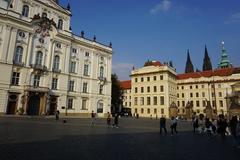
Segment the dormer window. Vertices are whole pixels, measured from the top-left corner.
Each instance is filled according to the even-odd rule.
[[[72,53],[77,53],[77,49],[76,48],[72,48]]]
[[[58,29],[62,30],[63,26],[63,20],[61,19],[59,19],[58,24]]]
[[[39,41],[42,45],[44,43],[44,39],[43,38],[39,38]]]
[[[89,52],[85,52],[85,56],[88,57],[89,57]]]
[[[22,11],[22,16],[27,17],[28,17],[29,13],[29,6],[28,5],[24,5]]]
[[[42,13],[42,18],[47,18],[47,13],[45,12]]]
[[[61,43],[56,43],[56,47],[58,48],[61,48]]]
[[[19,37],[24,38],[25,38],[25,33],[21,31],[18,33]]]

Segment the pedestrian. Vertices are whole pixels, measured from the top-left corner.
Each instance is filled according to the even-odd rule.
[[[164,129],[165,134],[167,134],[166,125],[166,119],[162,114],[162,117],[160,119],[160,134],[162,134],[162,129]]]
[[[114,119],[114,123],[113,127],[118,128],[118,115],[119,117],[118,113],[115,113]]]
[[[177,130],[177,122],[176,118],[172,117],[171,118],[171,127],[170,125],[171,130],[171,134],[172,136],[174,132],[177,133],[178,133]]]
[[[196,130],[197,128],[198,130],[199,125],[198,121],[198,117],[196,115],[193,119],[193,131],[195,134]]]
[[[217,123],[218,127],[217,132],[219,133],[223,140],[224,138],[225,140],[226,134],[226,129],[228,125],[227,126],[227,122],[223,115],[219,115],[219,119]]]
[[[233,116],[231,120],[230,121],[229,125],[231,134],[232,134],[235,139],[237,138],[236,135],[236,129],[238,122],[237,116]]]
[[[211,138],[212,136],[212,123],[209,118],[206,118],[205,121],[205,131],[208,137]]]
[[[239,119],[236,127],[236,134],[237,144],[237,148],[239,148],[240,150],[240,121]]]
[[[95,119],[96,115],[92,109],[91,118],[91,126],[95,125]]]
[[[109,128],[111,125],[111,115],[108,111],[107,116],[107,124]]]
[[[214,135],[216,135],[217,125],[217,120],[216,119],[212,119],[212,130]]]
[[[55,112],[55,120],[59,120],[59,116],[60,112],[61,111],[57,110]]]

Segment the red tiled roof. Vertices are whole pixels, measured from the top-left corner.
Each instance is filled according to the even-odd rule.
[[[147,61],[146,63],[145,61],[144,67],[149,66],[163,66],[163,64],[161,62],[157,61]]]
[[[178,80],[193,78],[207,77],[216,76],[228,76],[233,74],[234,73],[240,73],[240,68],[225,68],[221,69],[217,69],[209,71],[196,72],[190,73],[178,74],[177,77]]]
[[[120,84],[121,88],[126,89],[131,89],[131,80],[126,80],[128,81],[121,81]]]

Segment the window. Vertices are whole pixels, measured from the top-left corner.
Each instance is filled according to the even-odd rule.
[[[63,21],[64,20],[60,19],[58,21],[58,27],[57,28],[61,30],[62,30],[63,26]]]
[[[139,92],[138,91],[137,87],[135,87],[135,93]]]
[[[142,82],[144,82],[144,78],[142,76],[141,81]]]
[[[135,82],[138,82],[138,80],[139,79],[135,78]]]
[[[131,107],[131,102],[129,102],[129,107]]]
[[[69,86],[68,91],[73,92],[74,90],[74,81],[72,80],[69,81],[69,84],[68,88]]]
[[[163,75],[160,75],[160,80],[163,80]]]
[[[204,85],[202,85],[202,88],[204,88]]]
[[[182,93],[182,98],[184,98],[184,93]]]
[[[54,57],[53,68],[54,70],[58,70],[59,68],[60,57],[57,55],[55,56]]]
[[[69,109],[73,109],[73,98],[68,98],[68,104],[67,108]]]
[[[11,84],[14,85],[19,85],[19,81],[20,73],[16,72],[13,72],[12,77],[12,79]]]
[[[29,6],[28,5],[24,5],[22,9],[22,16],[27,17],[28,17],[29,13]]]
[[[135,108],[135,113],[139,113],[137,111],[137,108]]]
[[[61,43],[56,43],[56,47],[58,48],[61,48]]]
[[[182,89],[184,89],[184,86],[182,86]]]
[[[89,52],[85,52],[85,56],[88,57],[89,57]]]
[[[157,114],[157,109],[155,107],[154,112],[154,114]]]
[[[33,84],[34,87],[39,87],[40,81],[40,75],[34,75],[34,79]]]
[[[195,89],[198,89],[198,85],[194,86],[197,88]]]
[[[87,110],[87,99],[83,98],[85,99],[82,99],[82,110]]]
[[[150,77],[147,77],[147,81],[150,81]]]
[[[24,38],[25,38],[25,33],[21,31],[18,33],[19,37]]]
[[[47,13],[43,12],[42,14],[42,18],[47,18]]]
[[[205,92],[202,92],[202,97],[205,97]]]
[[[222,107],[223,107],[223,101],[221,99],[219,102],[219,106]]]
[[[157,79],[156,75],[155,77],[154,75],[154,81],[158,80]]]
[[[72,53],[77,53],[77,49],[76,48],[72,48]]]
[[[44,43],[44,39],[43,38],[39,38],[39,43],[43,44]]]
[[[36,57],[36,65],[42,65],[43,57],[43,53],[40,51],[38,51]]]
[[[84,67],[84,76],[88,76],[89,65],[85,64]]]
[[[185,101],[182,101],[182,107],[185,107]]]
[[[147,87],[147,92],[150,92],[150,87]]]
[[[218,88],[221,88],[221,84],[218,84]]]
[[[100,78],[103,78],[104,76],[104,67],[102,65],[100,68]]]
[[[180,101],[177,101],[178,108],[180,105]]]
[[[144,110],[145,109],[141,108],[141,112],[143,115],[144,111]]]
[[[83,84],[83,93],[87,93],[88,88],[88,84],[89,83],[85,82]]]
[[[164,97],[162,95],[160,98],[160,105],[164,105]]]
[[[190,97],[193,97],[193,95],[194,94],[190,93]]]
[[[52,81],[52,89],[54,90],[58,89],[57,88],[58,79],[57,78],[53,78]]]
[[[76,62],[71,61],[70,64],[70,73],[75,73],[76,66]]]
[[[144,97],[140,97],[140,105],[144,105]]]
[[[23,48],[20,46],[19,45],[16,49],[15,57],[14,58],[14,62],[17,63],[21,63],[22,62],[23,52]]]
[[[160,86],[160,92],[164,92],[164,86]]]
[[[138,103],[138,98],[136,96],[134,99],[134,105],[137,105]]]
[[[196,97],[199,97],[199,93],[196,93]]]
[[[177,93],[177,97],[179,98],[179,93]]]
[[[99,94],[103,94],[103,85],[100,85],[99,88]]]
[[[154,105],[157,105],[157,97],[154,97]]]
[[[204,100],[202,101],[203,107],[206,107],[206,101]]]
[[[190,89],[192,89],[192,86],[190,86]]]
[[[144,87],[141,87],[141,93],[144,93]]]
[[[147,97],[147,105],[151,105],[150,98],[151,97]]]
[[[148,107],[147,112],[149,115],[150,113],[150,109]]]
[[[161,109],[161,114],[164,114],[164,109]]]
[[[157,86],[154,86],[154,92],[157,92]]]
[[[219,92],[219,97],[222,97],[222,92]]]
[[[200,105],[199,101],[196,101],[196,106],[199,107]]]
[[[103,113],[103,103],[102,102],[98,102],[97,107],[97,113]]]

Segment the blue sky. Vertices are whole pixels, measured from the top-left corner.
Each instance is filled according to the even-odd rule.
[[[120,80],[124,80],[129,79],[130,72],[133,66],[136,68],[142,67],[145,61],[150,60],[158,60],[162,62],[172,60],[174,65],[177,69],[178,74],[184,72],[188,48],[195,68],[202,69],[202,65],[205,43],[207,47],[213,66],[216,68],[219,61],[221,52],[220,48],[222,39],[225,41],[225,47],[229,55],[229,59],[234,66],[240,66],[240,0],[70,0],[73,15],[71,23],[73,32],[77,34],[84,30],[87,37],[92,38],[94,34],[97,36],[97,41],[107,44],[111,41],[113,44],[113,72],[117,73]],[[60,0],[62,5],[66,6],[68,0]]]

